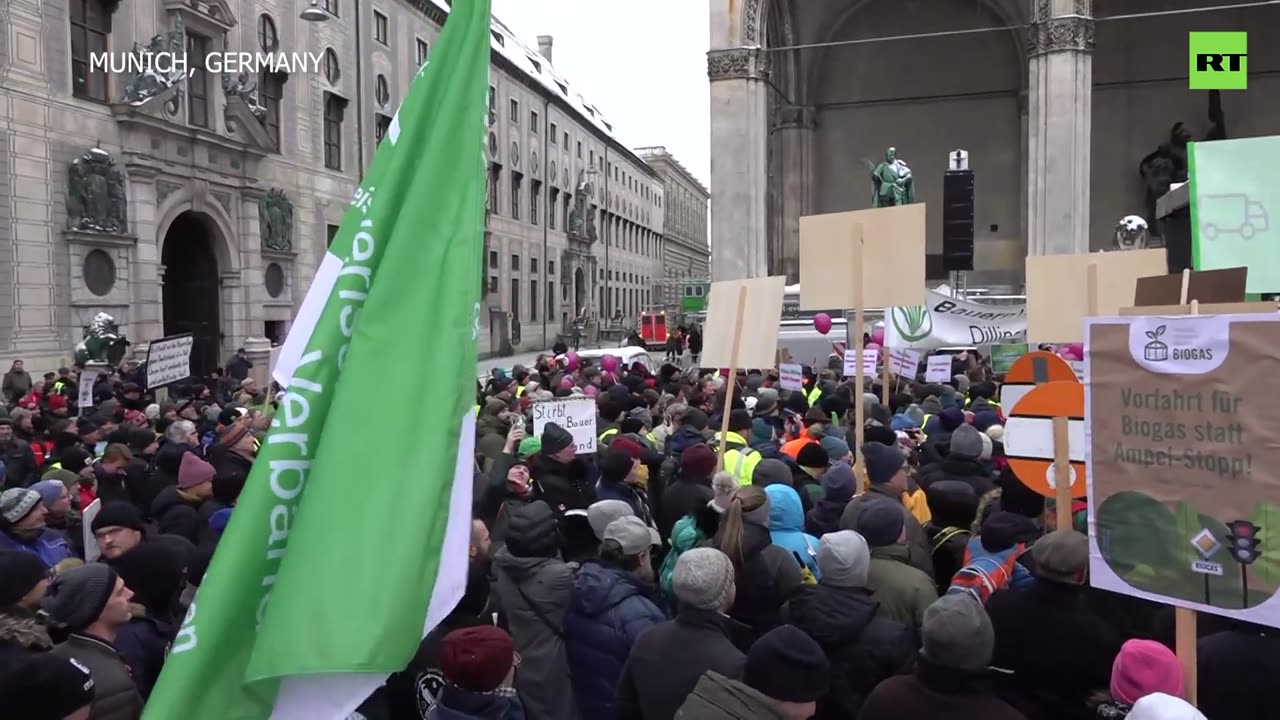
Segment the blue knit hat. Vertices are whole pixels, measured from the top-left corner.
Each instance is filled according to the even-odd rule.
[[[57,501],[66,487],[61,480],[53,479],[47,479],[31,485],[30,489],[40,494],[42,502],[47,509],[51,509],[53,504]]]

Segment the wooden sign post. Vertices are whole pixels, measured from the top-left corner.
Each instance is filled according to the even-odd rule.
[[[744,283],[739,289],[738,293],[735,320],[733,329],[729,368],[729,374],[724,385],[724,401],[722,410],[723,414],[720,433],[720,450],[718,454],[717,470],[723,470],[725,466],[725,456],[728,448],[727,437],[730,419],[732,399],[736,388],[736,376],[740,355],[742,334],[747,297],[747,287]]]
[[[854,284],[854,331],[855,355],[858,361],[856,367],[854,393],[855,423],[855,476],[859,481],[861,487],[866,478],[862,446],[864,441],[865,405],[863,400],[864,388],[864,365],[863,361],[864,341],[864,284],[861,280],[863,273],[862,267],[864,254],[863,226],[855,223],[851,228],[853,267],[853,277],[857,279]]]

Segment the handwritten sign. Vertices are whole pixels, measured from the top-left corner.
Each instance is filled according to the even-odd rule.
[[[150,343],[146,359],[147,387],[152,390],[185,380],[191,376],[190,365],[190,357],[194,340],[193,335],[185,334],[155,340]]]
[[[573,437],[575,445],[575,454],[588,454],[597,452],[596,411],[596,402],[590,398],[573,398],[538,402],[532,404],[533,426],[534,435],[541,436],[547,423],[554,423],[568,431]]]
[[[93,397],[93,388],[100,373],[98,370],[90,370],[86,369],[80,373],[78,391],[78,407],[83,408],[94,406]]]
[[[85,562],[94,563],[100,556],[100,550],[92,528],[93,521],[101,510],[102,502],[100,498],[95,500],[82,512],[82,534]],[[79,487],[67,487],[69,493],[79,493]]]
[[[919,351],[902,348],[888,350],[888,365],[891,372],[900,376],[915,379],[921,355]]]
[[[872,376],[876,374],[876,369],[879,357],[879,350],[864,348],[862,358],[862,372],[864,376]],[[844,364],[843,373],[846,377],[853,376],[857,373],[857,349],[847,349],[844,354]]]
[[[952,378],[951,371],[952,363],[952,359],[950,355],[935,355],[929,357],[925,377],[926,382],[934,383],[941,382],[949,382]]]
[[[798,364],[785,363],[779,365],[779,374],[780,384],[783,389],[795,391],[803,391],[803,381],[802,366]]]

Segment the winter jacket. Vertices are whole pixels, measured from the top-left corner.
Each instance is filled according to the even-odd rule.
[[[45,528],[38,537],[29,540],[16,537],[4,531],[0,531],[0,550],[14,550],[35,553],[47,566],[52,567],[72,556],[71,548],[64,536],[56,530]]]
[[[785,485],[775,484],[765,488],[770,503],[769,526],[772,543],[784,549],[810,570],[814,577],[821,579],[817,563],[818,538],[803,532],[804,516],[799,495],[795,490]]]
[[[970,528],[953,526],[941,527],[931,522],[925,523],[923,527],[931,549],[931,557],[934,570],[934,580],[940,594],[945,593],[950,586],[955,573],[964,566],[967,545],[971,539]]]
[[[170,642],[178,629],[170,622],[149,616],[135,608],[135,614],[128,624],[121,628],[113,644],[129,668],[134,682],[144,701],[149,697],[162,668]]]
[[[16,606],[0,609],[0,716],[15,719],[47,716],[49,703],[43,691],[32,687],[32,680],[47,673],[61,673],[67,669],[69,661],[50,652],[53,644],[44,625],[34,612]]]
[[[673,529],[669,538],[670,547],[664,558],[659,573],[659,590],[662,601],[660,605],[673,613],[677,607],[673,586],[673,573],[680,554],[698,545],[706,540],[706,536],[698,527],[695,516],[691,514],[679,520]],[[702,512],[715,512],[703,507]]]
[[[1036,579],[1028,587],[995,592],[985,604],[996,638],[991,665],[1013,673],[1001,679],[1008,699],[1028,715],[1047,720],[1071,720],[1089,716],[1088,700],[1093,693],[1109,687],[1111,666],[1123,640],[1119,633],[1090,609],[1082,587]],[[1047,654],[1036,651],[1045,647],[1059,648],[1058,652]],[[1037,641],[1029,644],[1025,639],[1033,637]],[[1044,618],[1054,618],[1050,624]]]
[[[208,461],[214,468],[217,475],[236,479],[242,486],[247,481],[253,465],[253,460],[242,455],[237,451],[220,446],[216,446],[210,449]]]
[[[849,502],[853,497],[856,484],[852,468],[844,463],[839,463],[826,470],[821,477],[821,485],[823,496],[805,516],[805,531],[814,536],[820,537],[825,534],[838,531],[841,516]]]
[[[92,636],[74,633],[52,651],[55,655],[75,660],[90,669],[95,685],[95,693],[89,720],[138,720],[141,716],[144,701],[131,677],[126,661],[112,644]]]
[[[177,485],[177,476],[183,455],[193,450],[184,443],[164,442],[159,447],[152,461],[153,468],[152,477],[154,485],[159,488]],[[153,505],[149,504],[139,509],[149,513]]]
[[[821,646],[831,662],[831,681],[829,694],[818,702],[816,720],[842,720],[856,717],[867,695],[882,681],[910,667],[916,647],[914,634],[907,625],[878,615],[879,603],[868,589],[836,587],[821,582],[816,586],[808,588],[790,604],[790,622],[803,630]]]
[[[564,619],[566,643],[569,667],[576,704],[583,717],[595,720],[610,720],[614,718],[618,679],[639,633],[667,619],[647,595],[650,591],[636,576],[604,562],[591,561],[583,565],[574,577],[569,606]]]
[[[176,485],[166,487],[158,493],[150,509],[150,514],[161,533],[177,535],[185,538],[197,545],[201,537],[201,528],[198,506],[182,497]]]
[[[34,454],[29,444],[15,438],[7,442],[0,450],[0,460],[4,466],[3,481],[0,486],[7,487],[28,487],[39,479],[36,475],[38,467]]]
[[[871,548],[867,582],[880,604],[879,612],[881,616],[900,622],[912,629],[918,639],[923,625],[924,611],[939,597],[933,579],[908,563],[908,549],[902,545],[891,545]]]
[[[491,693],[477,693],[446,685],[442,689],[439,701],[425,717],[429,720],[524,720],[526,716],[519,698],[513,690],[501,688]],[[393,715],[393,720],[399,720],[400,716]]]
[[[599,474],[595,464],[581,456],[576,457],[568,463],[561,463],[541,454],[534,457],[530,465],[531,476],[541,489],[540,499],[544,501],[558,514],[563,514],[566,510],[587,509],[596,499],[595,487],[598,480]]]
[[[740,682],[710,670],[700,678],[694,689],[675,715],[676,720],[786,720],[786,716],[774,708],[766,696]]]
[[[1280,689],[1273,679],[1280,676],[1280,637],[1243,628],[1215,633],[1201,638],[1198,643],[1199,708],[1208,718],[1280,718]]]
[[[729,677],[740,676],[745,657],[728,636],[742,627],[720,612],[684,607],[674,620],[661,623],[641,633],[633,646],[619,681],[616,714],[617,720],[671,720],[706,671],[713,671]]]
[[[573,572],[569,565],[556,558],[518,557],[511,555],[506,547],[494,554],[493,566],[497,579],[497,590],[516,649],[522,658],[522,667],[517,674],[516,685],[529,720],[575,720],[579,717],[574,701],[565,646],[564,618],[573,581]]]
[[[125,486],[129,499],[146,518],[149,510],[156,497],[165,486],[156,480],[151,470],[150,463],[140,455],[135,454],[133,459],[125,469]]]
[[[766,518],[755,519],[749,514],[744,516],[742,543],[742,558],[736,564],[735,583],[736,587],[735,602],[730,612],[733,619],[750,627],[754,635],[753,639],[781,624],[781,612],[784,605],[799,592],[803,584],[801,566],[791,554],[777,545],[773,545]],[[704,544],[718,548],[715,538]]]
[[[879,684],[866,699],[857,720],[1030,720],[990,691],[984,673],[968,673],[938,666],[922,656],[917,659],[917,667],[913,674],[892,677]]]
[[[708,478],[697,479],[682,477],[666,488],[657,520],[658,529],[663,541],[670,540],[674,528],[681,519],[706,506],[715,497]]]
[[[920,522],[902,503],[902,496],[885,485],[871,485],[867,490],[850,501],[840,519],[839,529],[856,530],[856,517],[862,505],[870,500],[887,497],[903,508],[910,564],[923,572],[929,577],[933,578],[933,572],[930,548]]]

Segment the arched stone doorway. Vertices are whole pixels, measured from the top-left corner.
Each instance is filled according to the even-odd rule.
[[[588,292],[583,269],[580,267],[574,270],[574,318],[582,317],[581,316],[588,303]]]
[[[162,292],[163,329],[165,337],[190,332],[194,339],[191,358],[191,370],[194,376],[206,376],[220,365],[221,346],[220,287],[220,268],[214,243],[221,241],[217,227],[211,218],[202,213],[188,210],[178,215],[169,226],[163,241],[161,260],[164,270]]]

